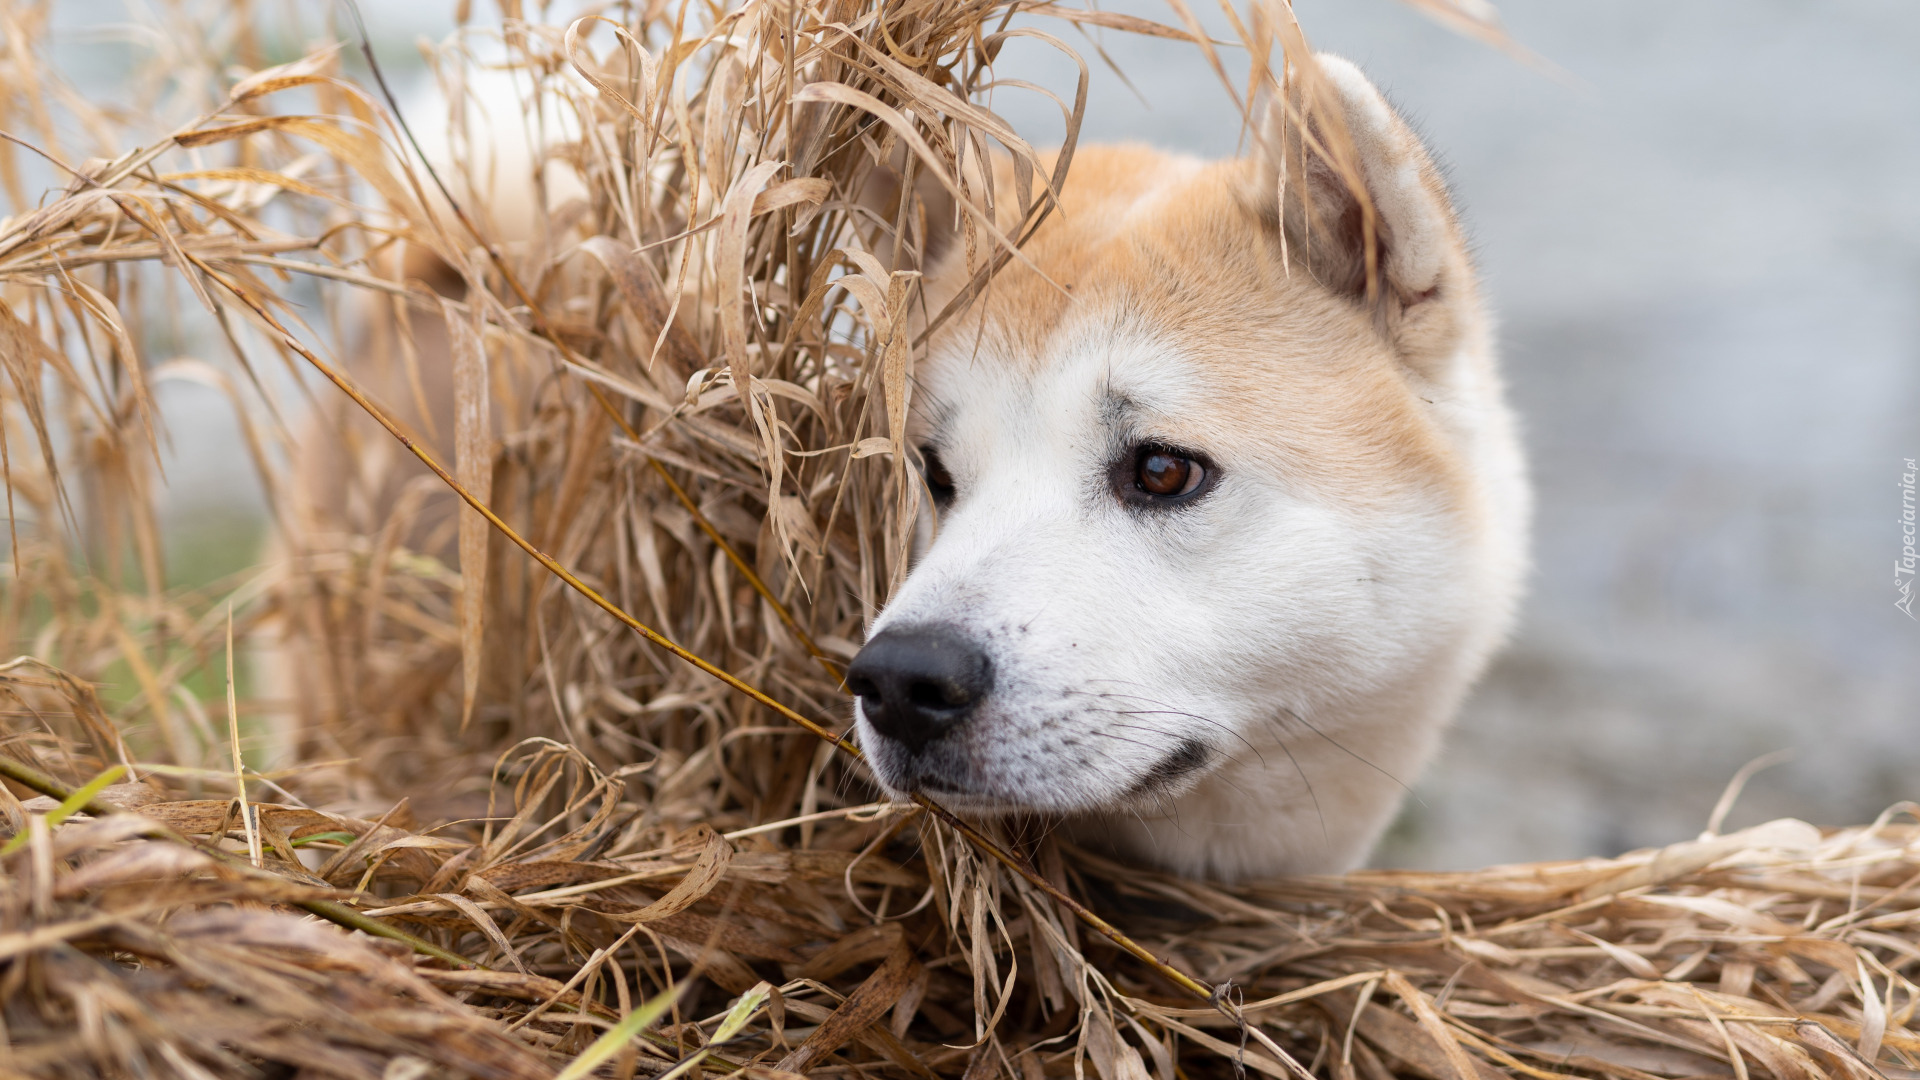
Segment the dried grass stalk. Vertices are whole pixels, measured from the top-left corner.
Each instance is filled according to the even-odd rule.
[[[614,1040],[597,1060],[620,1075],[663,1075],[697,1055],[723,1072],[1056,1077],[1091,1067],[1101,1078],[1224,1075],[1237,1066],[1277,1078],[1683,1077],[1694,1076],[1909,1078],[1920,1074],[1919,990],[1910,975],[1920,948],[1920,828],[1909,805],[1866,827],[1826,831],[1788,820],[1627,856],[1452,874],[1376,872],[1227,889],[1124,869],[1076,851],[1042,847],[1041,860],[1182,970],[1232,987],[1244,1028],[1099,941],[1079,940],[1043,897],[947,850],[927,859],[902,837],[913,820],[884,805],[846,808],[816,820],[823,844],[800,850],[766,842],[792,826],[771,822],[725,834],[691,828],[670,847],[629,851],[634,803],[572,748],[539,742],[502,761],[493,826],[462,838],[415,830],[403,806],[377,820],[260,801],[250,830],[233,798],[192,799],[153,779],[4,807],[14,839],[0,853],[0,1004],[15,1072],[44,1076],[247,1075],[272,1062],[331,1076],[372,1077],[437,1066],[453,1076],[548,1076],[665,992],[671,1022]],[[348,897],[381,922],[406,926],[472,966],[437,962],[286,913],[297,905]],[[62,730],[79,732],[89,706],[84,690],[43,670],[13,666],[0,688]],[[263,837],[263,867],[247,865],[248,832]],[[981,996],[980,971],[1006,991]],[[89,794],[100,812],[68,816]]]
[[[836,670],[905,568],[921,490],[901,430],[917,349],[942,316],[920,302],[915,268],[930,213],[952,213],[980,282],[1013,257],[1069,166],[1086,82],[1065,101],[1066,148],[1040,153],[981,104],[1002,46],[1019,36],[1065,46],[1016,13],[1192,41],[1199,20],[1177,3],[1169,26],[1092,10],[981,0],[759,2],[732,8],[661,4],[556,28],[520,19],[463,34],[430,57],[452,100],[441,177],[428,174],[380,96],[343,77],[338,51],[263,70],[247,7],[229,7],[208,53],[257,70],[129,152],[110,141],[137,118],[96,112],[33,59],[46,8],[22,6],[9,26],[1,179],[17,212],[0,225],[0,417],[13,535],[6,629],[45,659],[0,666],[9,717],[0,744],[0,1015],[6,1073],[57,1076],[321,1076],[862,1075],[1179,1080],[1246,1069],[1282,1078],[1917,1076],[1920,828],[1887,820],[1826,835],[1793,822],[1621,858],[1450,875],[1373,874],[1228,889],[1123,870],[1011,826],[978,841],[874,796],[850,758],[776,714],[835,731],[846,721]],[[198,592],[168,590],[155,515],[155,382],[195,379],[232,397],[282,530],[269,568]],[[1272,2],[1232,21],[1256,57],[1245,97],[1273,81],[1264,60],[1278,43],[1311,111],[1313,74],[1289,10]],[[168,288],[233,359],[153,362],[140,315]],[[287,701],[234,702],[227,731],[218,720],[231,633],[255,641]],[[326,366],[359,396],[321,395],[320,419],[296,439],[268,358],[295,370]],[[21,154],[65,161],[66,190],[29,210]],[[764,698],[759,705],[629,632],[638,620]],[[152,78],[187,102],[213,85],[188,58],[163,56]],[[66,162],[55,106],[89,121],[99,159]],[[1105,912],[1155,960],[1127,952],[1074,917],[1077,903]],[[480,116],[488,67],[520,88],[510,113]],[[990,190],[987,155],[1009,158],[1017,190]],[[1478,5],[1422,4],[1498,34]],[[569,584],[512,549],[509,532],[570,576]],[[132,692],[103,703],[91,683],[111,677]],[[302,322],[308,282],[332,303]],[[982,842],[1006,849],[1022,874],[981,855]],[[1210,1004],[1182,991],[1196,984],[1231,988]]]

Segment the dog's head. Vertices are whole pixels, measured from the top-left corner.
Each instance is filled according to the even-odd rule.
[[[915,376],[909,427],[931,498],[932,538],[849,670],[861,741],[881,782],[899,792],[923,790],[958,810],[1155,813],[1221,768],[1254,763],[1322,806],[1358,791],[1362,834],[1313,864],[1351,863],[1390,813],[1399,791],[1352,775],[1313,775],[1317,739],[1334,743],[1383,773],[1411,772],[1432,746],[1434,733],[1505,628],[1517,584],[1519,510],[1488,474],[1516,474],[1469,265],[1444,190],[1418,141],[1351,64],[1321,58],[1337,117],[1307,126],[1309,134],[1345,130],[1354,153],[1335,157],[1281,123],[1268,130],[1269,152],[1212,166],[1136,148],[1082,149],[1055,213],[966,318],[942,332]],[[1300,868],[1163,850],[1144,852],[1164,864],[1226,872]],[[930,311],[963,283],[955,268],[929,278]],[[1352,193],[1357,173],[1374,212]]]

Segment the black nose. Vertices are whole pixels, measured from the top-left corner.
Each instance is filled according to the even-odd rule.
[[[955,630],[937,625],[888,629],[869,640],[852,661],[846,676],[848,688],[860,698],[863,715],[876,731],[916,751],[961,724],[987,695],[993,685],[990,658],[978,647]]]

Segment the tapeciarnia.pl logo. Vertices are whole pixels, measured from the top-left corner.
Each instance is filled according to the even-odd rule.
[[[1899,486],[1902,493],[1902,509],[1900,523],[1902,534],[1901,556],[1895,562],[1896,607],[1919,622],[1913,610],[1916,563],[1916,498],[1915,494],[1916,474],[1920,472],[1916,467],[1916,458],[1906,458]]]

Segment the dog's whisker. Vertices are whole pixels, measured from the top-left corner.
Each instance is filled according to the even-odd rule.
[[[1391,781],[1409,795],[1413,794],[1412,789],[1398,777],[1364,756],[1357,753],[1319,728],[1308,721],[1297,712],[1289,708],[1282,707],[1280,712],[1308,729],[1337,748]]]
[[[1137,739],[1132,739],[1106,731],[1093,732],[1097,737],[1112,739],[1116,741],[1125,742],[1150,749],[1157,749],[1151,743]]]
[[[1306,789],[1313,804],[1321,829],[1324,843],[1331,848],[1331,838],[1324,813],[1312,783],[1298,759],[1283,739],[1277,743],[1293,765],[1302,784]]]
[[[1198,721],[1212,725],[1236,739],[1264,765],[1265,759],[1259,748],[1241,733],[1229,726],[1199,714],[1172,709],[1148,710],[1130,710],[1094,709],[1093,711],[1125,716],[1143,716],[1160,715],[1177,716]]]

